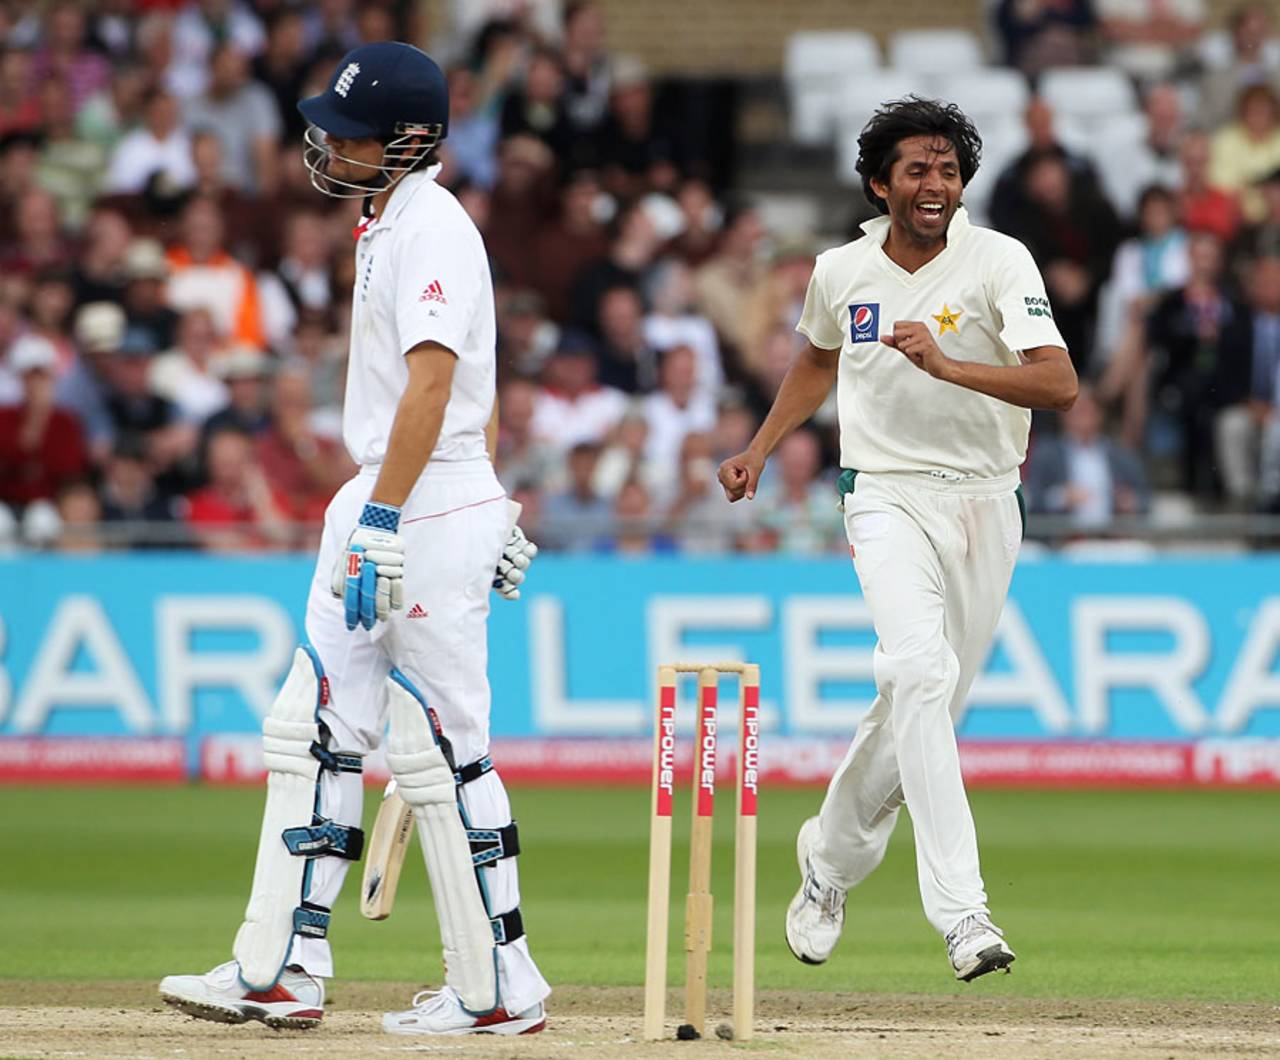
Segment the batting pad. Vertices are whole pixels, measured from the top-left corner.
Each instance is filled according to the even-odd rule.
[[[496,942],[484,896],[474,868],[467,824],[458,796],[457,779],[427,705],[408,679],[394,669],[388,679],[390,721],[387,760],[402,797],[413,809],[442,936],[447,983],[456,990],[466,1011],[476,1015],[489,1014],[498,1006]]]
[[[327,702],[327,686],[319,658],[309,646],[298,647],[292,666],[263,724],[263,745],[268,787],[251,894],[233,949],[244,984],[255,991],[272,989],[287,962],[294,933],[324,938],[328,929],[329,909],[306,902],[313,858],[328,855],[355,860],[360,856],[363,840],[361,830],[334,823],[321,816],[319,774],[322,767],[341,772],[360,772],[360,758],[328,751],[327,734],[319,722],[319,708]]]

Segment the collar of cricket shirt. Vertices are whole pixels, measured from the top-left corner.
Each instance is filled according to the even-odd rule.
[[[442,167],[439,163],[423,169],[410,172],[398,181],[378,220],[369,226],[369,230],[390,227],[419,189],[425,184],[435,180]]]
[[[888,215],[880,215],[865,222],[860,226],[868,238],[874,240],[877,254],[886,267],[907,286],[913,286],[932,273],[937,262],[947,258],[947,252],[964,239],[971,226],[965,206],[958,206],[948,226],[945,249],[913,273],[906,271],[886,254],[883,248],[888,236],[891,220]]]

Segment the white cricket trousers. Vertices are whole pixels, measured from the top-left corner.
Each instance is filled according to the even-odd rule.
[[[961,775],[954,724],[974,677],[987,656],[1006,595],[1023,532],[1016,472],[995,480],[950,480],[922,473],[858,473],[852,494],[845,494],[845,524],[853,560],[878,638],[873,662],[877,694],[827,792],[820,813],[821,839],[815,852],[816,870],[825,883],[848,889],[860,883],[882,860],[902,803],[906,802],[914,829],[919,884],[925,915],[943,936],[968,915],[988,912],[974,826]]]
[[[403,507],[399,530],[405,546],[404,608],[370,630],[346,628],[343,603],[330,590],[332,570],[373,489],[378,467],[365,467],[339,490],[328,507],[307,606],[306,633],[324,665],[332,697],[320,715],[332,734],[332,750],[365,755],[381,744],[387,719],[387,677],[393,665],[406,675],[436,712],[459,767],[483,759],[489,748],[490,691],[487,678],[487,622],[492,579],[507,533],[506,496],[487,458],[473,461],[430,463]],[[511,1013],[525,1010],[551,993],[530,954],[527,937],[497,947],[501,1002]],[[462,787],[462,799],[474,827],[501,828],[513,820],[507,794],[496,770]],[[341,824],[361,824],[364,792],[359,775],[322,772],[322,813]],[[517,858],[504,858],[482,869],[495,916],[519,906]],[[314,863],[310,900],[332,908],[352,862],[325,856]],[[328,940],[295,936],[292,958],[314,975],[333,976],[333,962]]]

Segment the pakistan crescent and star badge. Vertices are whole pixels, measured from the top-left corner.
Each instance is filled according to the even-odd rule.
[[[938,336],[944,335],[948,330],[958,333],[958,319],[962,316],[964,311],[959,309],[952,311],[945,302],[941,313],[932,315],[933,319],[939,323]]]

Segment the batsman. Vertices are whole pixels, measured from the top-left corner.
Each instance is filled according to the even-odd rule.
[[[362,853],[363,760],[389,729],[387,760],[401,796],[413,810],[444,944],[445,985],[382,1019],[384,1030],[398,1035],[521,1034],[542,1030],[548,986],[533,960],[523,924],[515,857],[519,846],[506,791],[488,755],[490,701],[486,636],[490,587],[512,598],[535,550],[516,526],[490,457],[496,427],[494,299],[486,252],[478,231],[456,199],[436,182],[435,148],[446,137],[449,108],[445,77],[432,58],[405,43],[377,42],[354,49],[340,61],[327,90],[298,104],[309,124],[304,160],[318,191],[363,203],[363,218],[355,233],[356,272],[343,426],[344,442],[360,471],[335,495],[327,510],[306,612],[306,638],[263,725],[268,791],[250,897],[230,961],[203,975],[168,976],[159,984],[163,999],[195,1017],[237,1024],[255,1018],[275,1027],[314,1027],[324,1015],[325,980],[335,973],[326,931],[347,870]]]
[[[803,824],[796,842],[802,883],[786,914],[786,939],[796,958],[812,965],[827,961],[843,930],[846,894],[879,865],[904,802],[913,820],[920,891],[927,919],[944,939],[955,977],[966,981],[1008,966],[1015,957],[990,915],[953,727],[974,676],[989,652],[1023,534],[1018,468],[1026,454],[1032,408],[1064,410],[1076,399],[1076,377],[1032,256],[1016,239],[971,224],[960,200],[980,161],[981,141],[973,125],[956,106],[913,97],[882,106],[860,133],[858,167],[866,197],[881,215],[863,225],[863,237],[818,256],[798,328],[809,343],[791,365],[768,417],[746,451],[722,463],[718,476],[730,501],[752,497],[767,458],[785,434],[812,415],[836,386],[842,469],[838,485],[852,561],[878,636],[873,658],[876,695],[828,789],[819,814]]]

